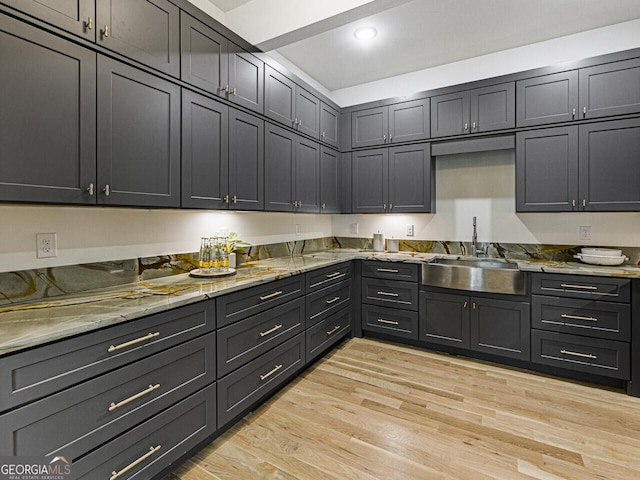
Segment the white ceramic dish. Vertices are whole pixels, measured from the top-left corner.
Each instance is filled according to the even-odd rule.
[[[583,262],[588,264],[599,265],[606,265],[610,266],[623,264],[622,263],[629,258],[623,255],[619,256],[599,255],[576,254],[574,257],[579,259]]]
[[[607,256],[618,257],[622,256],[622,250],[618,249],[600,248],[590,247],[592,248],[581,248],[581,254],[585,255],[596,256]]]
[[[205,272],[200,269],[195,269],[190,271],[190,276],[201,278],[209,278],[222,277],[232,275],[236,273],[236,269],[230,268],[226,271],[214,272]]]

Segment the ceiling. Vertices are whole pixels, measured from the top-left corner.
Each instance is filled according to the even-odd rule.
[[[311,0],[208,0],[224,13],[227,26],[266,52],[275,51],[327,89],[331,91],[526,45],[640,18],[640,1],[635,0],[359,0],[324,1]],[[372,25],[379,31],[377,37],[368,42],[356,41],[352,33],[360,25]]]

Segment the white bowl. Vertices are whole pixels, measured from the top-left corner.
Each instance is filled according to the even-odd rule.
[[[583,262],[588,264],[601,265],[619,265],[629,258],[623,255],[619,256],[599,255],[576,254],[574,257],[579,259]]]
[[[581,254],[585,255],[604,256],[609,256],[618,257],[622,256],[622,250],[618,249],[601,248],[597,248],[581,248]]]

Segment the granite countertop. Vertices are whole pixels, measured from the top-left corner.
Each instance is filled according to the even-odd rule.
[[[293,275],[355,259],[366,259],[420,263],[439,257],[457,258],[459,256],[422,253],[388,253],[340,249],[289,257],[274,258],[248,263],[239,267],[235,275],[211,279],[194,278],[186,274],[182,274],[56,297],[40,301],[0,307],[0,356],[71,336],[222,295],[228,293]],[[573,262],[514,260],[522,271],[640,278],[640,266],[602,267]]]

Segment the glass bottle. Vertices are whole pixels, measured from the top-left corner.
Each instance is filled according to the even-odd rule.
[[[212,265],[211,246],[210,239],[206,237],[202,237],[201,240],[200,255],[199,260],[200,268],[203,273],[209,273]]]

